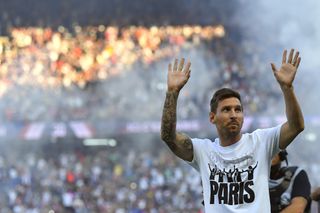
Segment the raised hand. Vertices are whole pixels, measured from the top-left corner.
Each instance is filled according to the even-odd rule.
[[[291,49],[287,60],[287,50],[284,50],[282,60],[282,64],[280,68],[280,70],[278,70],[274,64],[275,63],[271,63],[272,70],[276,79],[280,85],[281,86],[291,87],[293,82],[298,68],[300,63],[301,59],[299,56],[299,52],[297,50],[295,54],[294,56],[294,50],[295,49]]]
[[[167,81],[168,91],[175,91],[179,92],[187,82],[190,76],[190,72],[191,72],[190,68],[191,64],[189,60],[185,67],[184,66],[185,59],[183,57],[180,61],[179,66],[178,65],[178,61],[179,60],[175,59],[173,69],[172,68],[172,64],[170,63],[168,67],[168,72]]]

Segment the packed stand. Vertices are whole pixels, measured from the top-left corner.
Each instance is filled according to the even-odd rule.
[[[261,62],[257,61],[252,70],[246,69],[244,65],[250,55],[256,54],[247,50],[246,56],[237,45],[225,35],[225,29],[221,25],[213,27],[188,26],[174,27],[138,27],[134,26],[123,28],[101,26],[83,28],[79,26],[74,27],[72,31],[62,27],[55,31],[49,28],[14,28],[9,37],[3,37],[0,41],[0,106],[2,119],[9,121],[50,121],[54,120],[63,121],[76,119],[101,120],[112,117],[117,119],[130,120],[141,120],[157,118],[161,110],[162,100],[158,97],[163,95],[165,88],[165,71],[168,63],[176,57],[184,56],[191,59],[193,64],[192,84],[184,93],[181,100],[185,107],[180,115],[184,118],[201,118],[206,116],[209,100],[214,90],[222,86],[230,86],[240,91],[244,95],[244,104],[249,106],[248,115],[269,110],[268,105],[260,103],[262,98],[278,101],[279,95],[278,91],[273,88],[265,90],[264,84],[256,83],[270,73],[261,71]],[[125,111],[129,109],[133,109],[129,116]],[[141,114],[141,108],[145,113]],[[257,70],[261,76],[257,75]]]
[[[25,150],[21,154],[16,150],[7,151],[0,154],[0,188],[1,192],[0,201],[1,208],[0,212],[4,213],[8,212],[19,213],[26,212],[30,213],[51,212],[69,212],[86,213],[91,212],[122,213],[126,212],[137,213],[150,212],[154,213],[169,212],[201,212],[202,206],[201,202],[202,195],[199,177],[195,170],[191,169],[172,155],[167,149],[161,148],[153,152],[149,150],[140,151],[134,148],[130,150],[116,147],[115,151],[111,149],[96,149],[94,153],[83,150],[58,151],[52,148],[50,153],[37,151]]]

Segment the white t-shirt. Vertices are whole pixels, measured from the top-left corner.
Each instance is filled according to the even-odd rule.
[[[205,213],[220,212],[226,213],[229,212],[249,212],[270,213],[270,207],[268,183],[270,171],[271,160],[274,155],[280,151],[279,146],[279,142],[281,125],[276,127],[265,129],[259,129],[251,133],[242,134],[241,139],[235,144],[225,147],[221,146],[218,138],[213,142],[209,139],[192,139],[194,156],[193,161],[188,163],[196,169],[200,173],[202,181]]]

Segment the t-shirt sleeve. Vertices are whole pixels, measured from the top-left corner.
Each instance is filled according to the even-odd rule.
[[[268,156],[271,161],[272,157],[280,151],[279,145],[281,126],[283,125],[278,125],[278,126],[270,128],[262,129],[257,130],[256,133],[261,141],[263,142],[263,145],[268,152]]]
[[[193,151],[193,158],[191,162],[187,161],[186,162],[198,171],[200,172],[199,163],[200,163],[201,153],[204,145],[204,141],[203,139],[193,138],[192,137]]]
[[[311,187],[307,174],[304,170],[301,170],[297,175],[294,180],[291,197],[293,198],[296,197],[303,197],[307,199],[308,201],[311,191]]]

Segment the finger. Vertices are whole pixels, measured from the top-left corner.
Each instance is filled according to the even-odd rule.
[[[178,60],[179,59],[175,59],[173,69],[172,71],[176,71],[177,70]]]
[[[172,65],[173,64],[169,63],[168,68],[168,72],[171,72],[172,70]]]
[[[178,71],[182,71],[183,69],[185,59],[183,57],[180,61],[179,67]]]
[[[271,66],[272,70],[274,73],[277,72],[277,68],[276,68],[275,64],[271,63]]]
[[[294,51],[294,49],[291,49],[289,55],[288,59],[288,63],[291,64],[292,63],[292,59]]]
[[[294,57],[293,62],[293,66],[296,66],[298,57],[299,55],[299,51],[297,51]]]
[[[185,67],[184,71],[187,72],[189,71],[191,66],[191,62],[189,61],[188,61]]]
[[[301,60],[301,57],[298,57],[296,65],[295,64],[296,70],[298,68]]]
[[[282,64],[286,63],[286,60],[287,50],[284,50],[282,58]]]
[[[186,70],[186,76],[189,77],[190,77],[191,71],[192,70],[188,70],[187,72]]]

